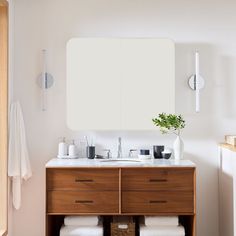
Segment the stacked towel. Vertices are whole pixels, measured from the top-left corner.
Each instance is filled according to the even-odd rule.
[[[178,218],[177,216],[145,216],[145,225],[148,226],[177,226],[179,225]]]
[[[185,236],[185,231],[183,226],[147,226],[141,226],[140,229],[140,236]]]
[[[103,227],[101,226],[62,226],[60,232],[60,236],[103,236]]]
[[[179,225],[178,218],[177,216],[145,216],[144,219],[144,225],[140,226],[140,236],[185,236],[185,231],[183,226]]]
[[[99,220],[98,216],[66,216],[64,219],[64,224],[67,226],[97,226],[99,224]]]
[[[60,232],[60,236],[103,236],[103,226],[100,224],[98,216],[66,216],[64,219],[64,225],[61,227]]]

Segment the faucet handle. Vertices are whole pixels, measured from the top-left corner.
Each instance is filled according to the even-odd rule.
[[[130,149],[129,152],[129,157],[136,157],[138,155],[133,155],[133,152],[137,152],[139,150],[135,149]]]
[[[112,153],[111,153],[110,149],[103,149],[103,151],[107,152],[106,156],[108,159],[112,157]]]

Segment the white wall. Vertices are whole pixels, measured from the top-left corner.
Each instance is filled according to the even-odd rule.
[[[176,43],[176,101],[177,111],[183,114],[187,121],[187,126],[183,135],[186,153],[184,158],[193,160],[197,165],[197,236],[218,236],[218,210],[217,143],[224,133],[234,133],[236,129],[236,123],[234,119],[236,115],[234,88],[236,84],[235,79],[236,34],[235,27],[236,17],[235,13],[236,5],[234,1],[219,1],[201,0],[197,1],[123,0],[31,0],[17,0],[15,4],[15,40],[14,81],[14,98],[20,100],[24,112],[28,142],[33,171],[33,177],[23,187],[23,200],[21,210],[13,212],[13,220],[12,236],[44,236],[45,173],[44,166],[47,161],[56,156],[58,137],[64,136],[81,140],[84,134],[69,131],[66,127],[65,116],[65,79],[66,52],[65,47],[68,38],[81,36],[94,37],[98,36],[111,37],[165,37],[173,39]],[[162,143],[171,146],[175,136],[162,136],[157,132],[90,132],[87,134],[96,136],[97,144],[101,147],[111,148],[114,154],[116,150],[118,136],[122,135],[125,150],[136,147],[149,146]],[[40,92],[35,81],[40,71],[40,57],[42,48],[48,49],[49,59],[49,69],[55,80],[55,86],[49,91],[47,112],[40,112]],[[200,114],[194,114],[194,93],[187,87],[187,79],[192,74],[194,61],[193,53],[197,48],[200,53],[200,65],[202,74],[206,80],[206,86],[202,94],[202,109]]]

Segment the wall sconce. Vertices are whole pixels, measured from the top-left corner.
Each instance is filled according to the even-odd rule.
[[[46,111],[47,109],[47,89],[48,89],[53,86],[54,81],[53,76],[47,72],[47,52],[44,48],[42,51],[42,73],[38,76],[37,81],[38,84],[41,89],[42,89],[41,94],[42,99],[41,102],[42,111]]]
[[[199,72],[199,53],[197,52],[195,52],[195,74],[190,77],[188,83],[191,89],[194,90],[195,90],[196,97],[195,98],[195,103],[196,109],[195,107],[196,112],[200,112],[200,91],[203,87],[204,89],[205,82],[203,78],[201,76]]]

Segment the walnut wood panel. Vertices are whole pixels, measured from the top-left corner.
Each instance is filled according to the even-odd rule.
[[[99,214],[104,213],[112,213],[117,214],[119,211],[119,192],[117,191],[90,192],[73,191],[47,191],[47,212],[50,213],[95,213]]]
[[[47,169],[47,190],[74,190],[85,191],[110,190],[114,190],[119,191],[119,169]]]
[[[195,217],[197,216],[193,215],[189,215],[187,216],[179,216],[179,220],[180,224],[184,226],[185,230],[185,236],[195,236],[195,220],[196,222]]]
[[[53,216],[47,215],[46,218],[46,236],[59,236],[60,234],[60,229],[64,222],[64,217],[63,215]]]
[[[172,212],[177,214],[186,213],[194,213],[193,192],[186,192],[182,191],[178,192],[149,192],[127,191],[123,191],[122,194],[122,213],[142,213],[146,214],[151,213],[168,213]]]
[[[159,190],[168,191],[193,191],[194,181],[193,174],[195,169],[187,168],[147,168],[143,168],[138,170],[134,169],[122,169],[122,190],[147,191],[155,191]]]

